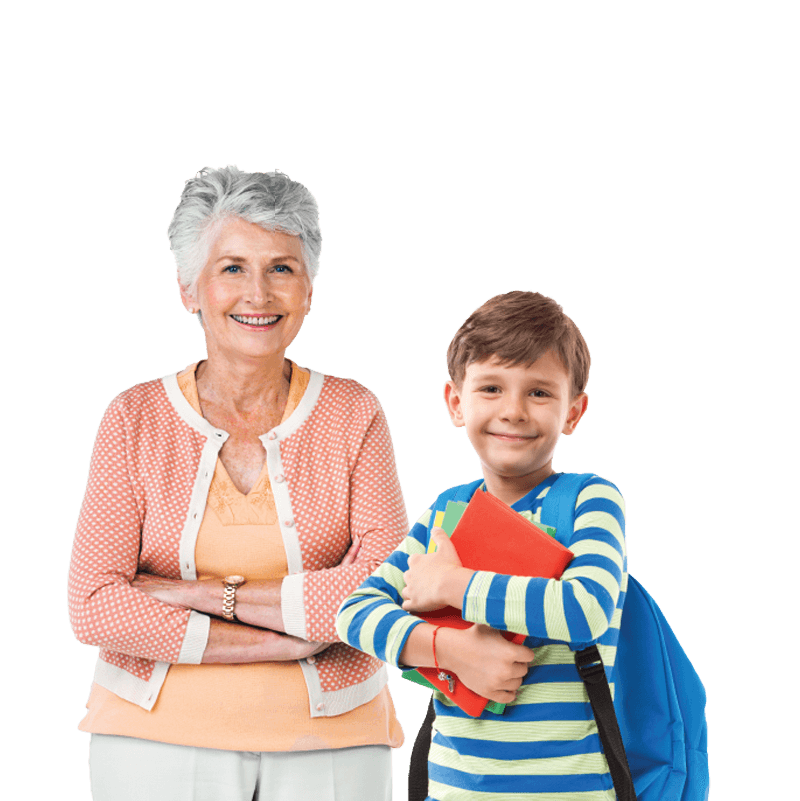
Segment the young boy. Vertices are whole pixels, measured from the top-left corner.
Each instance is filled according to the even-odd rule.
[[[437,801],[508,798],[605,800],[616,798],[587,694],[575,668],[572,652],[597,641],[605,664],[612,667],[627,582],[623,499],[612,484],[595,476],[577,499],[574,532],[569,545],[575,556],[559,580],[502,575],[463,568],[445,532],[432,527],[432,520],[452,493],[444,493],[413,528],[399,549],[341,606],[336,627],[343,640],[396,666],[437,666],[485,697],[508,705],[502,715],[485,711],[478,719],[470,718],[436,691],[434,734],[429,756],[429,798]],[[483,479],[465,487],[468,494],[485,489],[534,522],[540,522],[542,500],[559,475],[552,472],[553,455],[560,434],[572,434],[587,408],[588,349],[576,326],[554,301],[537,293],[513,292],[490,299],[464,323],[448,349],[449,380],[444,395],[453,424],[464,428],[482,464]],[[464,619],[479,625],[464,630],[434,627],[412,614],[449,605],[460,608]],[[525,645],[508,642],[499,630],[525,634]],[[430,539],[438,545],[435,552],[427,553]]]

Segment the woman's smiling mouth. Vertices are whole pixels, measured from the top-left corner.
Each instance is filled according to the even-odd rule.
[[[265,327],[270,326],[276,323],[281,319],[282,315],[258,316],[252,316],[236,315],[230,315],[232,319],[241,324],[250,327]]]

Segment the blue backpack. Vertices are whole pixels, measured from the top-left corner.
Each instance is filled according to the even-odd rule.
[[[576,664],[587,688],[618,799],[645,801],[704,801],[708,798],[709,780],[704,686],[656,603],[639,583],[629,575],[614,668],[616,692],[612,703],[604,667],[595,646],[575,653]],[[567,547],[573,533],[575,504],[579,493],[591,474],[562,474],[544,498],[541,521],[556,528],[556,538]]]

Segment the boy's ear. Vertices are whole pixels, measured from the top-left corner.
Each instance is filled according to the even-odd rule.
[[[446,382],[444,390],[444,394],[445,400],[451,420],[455,426],[460,427],[465,425],[461,403],[460,393],[456,383],[451,380]]]
[[[561,433],[568,435],[572,434],[580,420],[586,411],[588,404],[588,396],[584,393],[580,393],[572,401],[565,424]]]

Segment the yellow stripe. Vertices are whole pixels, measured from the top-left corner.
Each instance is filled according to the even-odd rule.
[[[520,704],[529,703],[582,703],[587,701],[588,697],[583,683],[578,676],[576,671],[576,677],[574,682],[539,682],[521,686],[517,696],[516,703]]]
[[[599,584],[606,590],[613,600],[615,604],[619,594],[620,588],[619,584],[614,576],[603,567],[587,565],[582,567],[577,567],[571,570],[569,569],[563,574],[562,581],[571,581],[577,579],[586,579],[591,580]]]
[[[548,639],[569,641],[570,635],[564,611],[562,585],[561,581],[551,580],[546,585],[543,601],[546,630]]]
[[[574,527],[575,534],[586,528],[595,527],[606,530],[615,537],[624,553],[624,536],[621,528],[617,520],[610,513],[599,511],[593,511],[581,515],[575,520]]]
[[[570,549],[576,557],[588,554],[597,554],[606,558],[614,562],[621,571],[623,568],[623,558],[619,551],[611,544],[594,540],[584,540],[570,545]]]
[[[566,800],[564,793],[519,793],[498,795],[492,792],[481,792],[452,787],[433,781],[429,781],[429,794],[436,799],[446,799],[446,801],[510,801],[563,801],[615,801],[616,797],[613,790],[603,791],[572,792]]]
[[[608,768],[605,758],[602,753],[579,754],[559,757],[512,760],[479,757],[464,755],[433,742],[429,754],[429,760],[436,765],[473,774],[486,776],[507,775],[561,776],[606,773]]]
[[[525,577],[512,576],[506,585],[505,598],[504,621],[506,630],[527,634],[525,599],[529,579]]]
[[[572,721],[546,721],[526,722],[500,721],[437,716],[434,727],[445,736],[487,741],[504,742],[574,741],[582,739],[598,732],[594,720]]]
[[[418,519],[417,523],[427,528],[432,512],[430,508]]]

